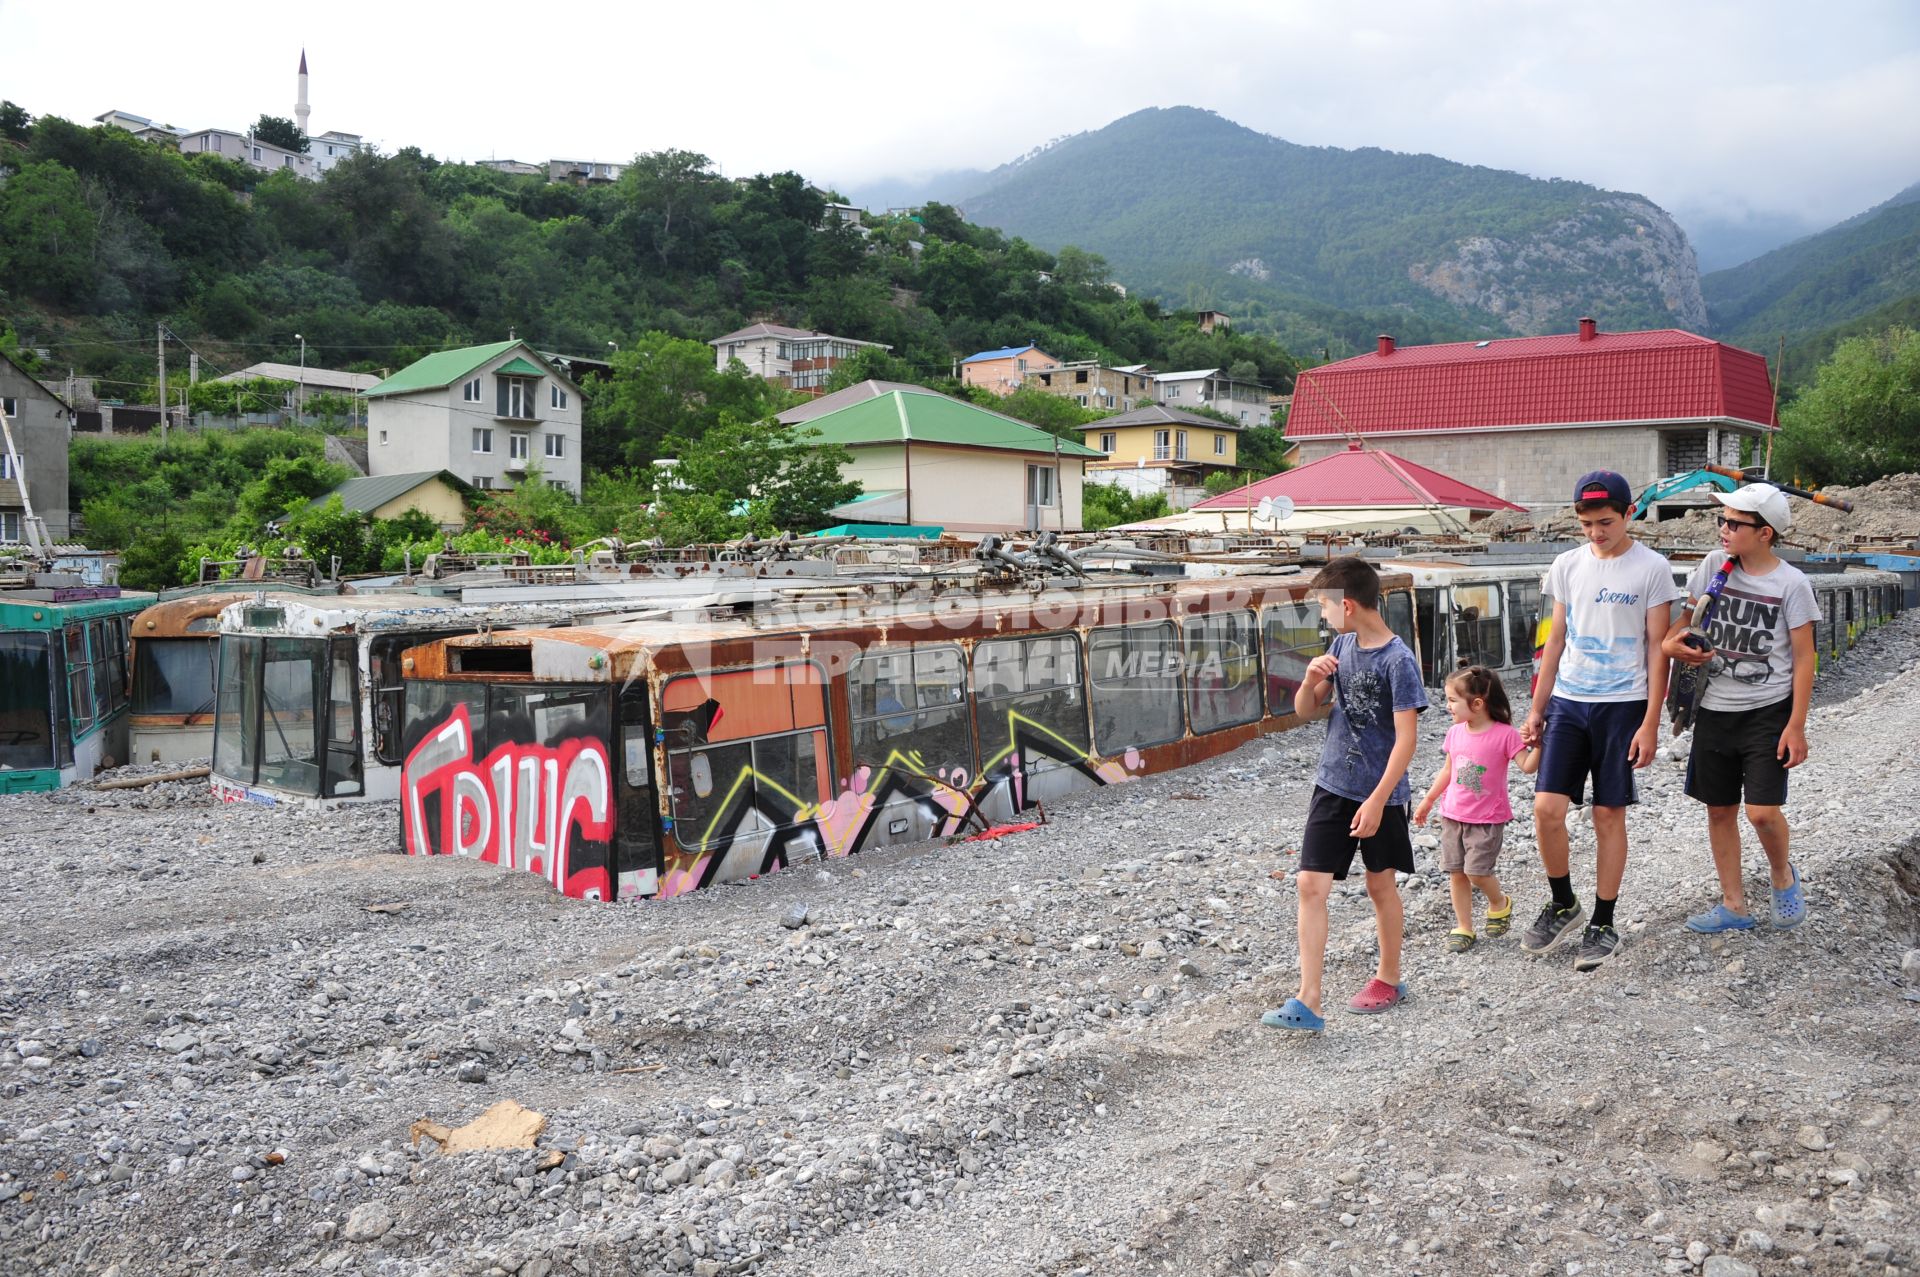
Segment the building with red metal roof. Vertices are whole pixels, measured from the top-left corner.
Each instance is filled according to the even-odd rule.
[[[1475,515],[1523,508],[1494,494],[1385,451],[1347,444],[1341,451],[1198,503],[1192,508],[1197,511],[1238,510],[1256,506],[1264,498],[1289,498],[1298,509],[1419,508],[1434,506],[1466,510]]]
[[[1772,382],[1763,356],[1677,329],[1602,334],[1593,320],[1582,318],[1575,333],[1400,348],[1384,334],[1374,352],[1299,373],[1285,433],[1307,462],[1343,451],[1351,440],[1390,445],[1406,459],[1485,487],[1493,494],[1527,506],[1565,505],[1579,475],[1599,467],[1619,471],[1635,487],[1709,463],[1738,465],[1742,440],[1760,438],[1777,425]]]

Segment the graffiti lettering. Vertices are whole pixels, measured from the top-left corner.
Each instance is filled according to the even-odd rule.
[[[568,740],[555,747],[509,742],[497,746],[483,760],[472,760],[472,731],[466,706],[456,705],[442,725],[428,734],[407,757],[401,777],[403,836],[407,851],[413,855],[454,854],[539,874],[570,897],[610,899],[610,879],[604,855],[597,864],[574,865],[574,837],[605,844],[612,836],[612,774],[604,743],[591,737]],[[430,811],[438,816],[438,846],[433,836]]]

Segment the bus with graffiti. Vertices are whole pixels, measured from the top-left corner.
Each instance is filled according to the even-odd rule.
[[[950,836],[1010,819],[1053,797],[1202,762],[1296,721],[1291,702],[1307,663],[1327,645],[1305,573],[1295,570],[1214,580],[1174,578],[1006,589],[917,583],[896,593],[796,587],[776,606],[442,639],[407,654],[399,812],[404,849],[415,855],[454,854],[536,873],[570,896],[605,900],[667,895],[886,844]],[[1386,572],[1384,613],[1398,634],[1416,645],[1409,576]]]

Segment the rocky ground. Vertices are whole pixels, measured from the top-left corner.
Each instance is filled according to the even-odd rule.
[[[1257,1023],[1294,985],[1292,858],[1321,729],[1258,741],[1214,765],[1093,792],[1050,811],[1051,826],[1001,843],[895,849],[668,902],[626,906],[566,902],[529,875],[400,856],[390,807],[317,815],[211,804],[196,784],[0,799],[0,1273],[715,1274],[1597,1274],[1908,1273],[1920,1262],[1920,839],[1920,614],[1907,614],[1825,674],[1791,808],[1813,916],[1803,929],[1704,940],[1680,925],[1712,898],[1703,824],[1670,760],[1647,773],[1621,912],[1626,948],[1595,974],[1520,954],[1513,936],[1453,957],[1444,882],[1429,872],[1407,880],[1409,1002],[1379,1018],[1333,1014],[1323,1038],[1296,1040]],[[416,1118],[456,1125],[509,1098],[548,1117],[537,1148],[450,1155],[408,1140]],[[1329,1006],[1371,974],[1372,921],[1357,884],[1335,894]],[[1511,828],[1503,873],[1530,917],[1546,887],[1524,821]],[[1430,776],[1445,719],[1426,714],[1418,773]],[[1576,822],[1576,886],[1590,888],[1591,831]]]

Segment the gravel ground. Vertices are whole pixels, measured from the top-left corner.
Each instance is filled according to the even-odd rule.
[[[529,875],[399,856],[391,806],[319,815],[212,804],[196,783],[0,799],[6,965],[0,987],[0,1273],[697,1274],[1384,1274],[1908,1273],[1920,1257],[1920,850],[1913,814],[1920,801],[1920,614],[1907,614],[1825,675],[1791,809],[1813,916],[1799,931],[1701,939],[1679,924],[1713,899],[1703,820],[1665,758],[1647,774],[1620,911],[1626,948],[1598,973],[1521,955],[1513,936],[1449,956],[1445,882],[1430,871],[1407,880],[1409,1002],[1384,1017],[1333,1015],[1323,1038],[1296,1041],[1256,1022],[1294,988],[1292,859],[1322,728],[1256,742],[1214,765],[1095,792],[1059,806],[1047,828],[998,843],[898,848],[668,902],[619,907],[565,901]],[[549,1118],[536,1149],[446,1155],[408,1140],[416,1118],[457,1125],[510,1098]],[[1372,919],[1357,881],[1334,895],[1329,1006],[1371,974]],[[1530,918],[1546,886],[1524,821],[1511,827],[1502,873]],[[1430,776],[1445,718],[1426,714],[1416,777]],[[1576,888],[1591,889],[1591,829],[1575,822]],[[1749,853],[1750,891],[1766,899],[1758,851]]]

